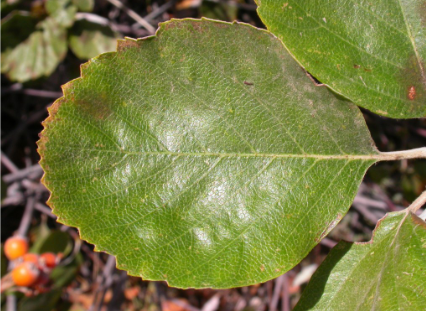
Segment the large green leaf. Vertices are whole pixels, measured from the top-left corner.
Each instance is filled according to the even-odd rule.
[[[1,72],[6,74],[10,80],[23,82],[41,77],[50,75],[56,68],[59,62],[65,57],[67,49],[66,31],[57,25],[53,19],[47,18],[37,24],[35,19],[22,12],[14,12],[3,20],[1,26],[2,41],[1,54]]]
[[[304,292],[295,310],[381,310],[385,311],[404,310],[426,310],[426,223],[415,215],[406,211],[386,215],[378,224],[371,241],[367,243],[351,243],[342,241],[334,248],[314,275]]]
[[[69,44],[71,49],[76,56],[82,59],[88,59],[96,56],[102,53],[113,51],[115,51],[118,34],[113,31],[108,25],[102,25],[82,19],[75,22],[73,26],[70,30],[69,39]]]
[[[103,54],[82,66],[82,77],[64,86],[64,96],[53,105],[38,144],[45,172],[44,183],[52,192],[49,203],[61,222],[79,228],[82,238],[94,243],[97,249],[116,255],[119,267],[146,279],[167,281],[171,286],[227,288],[263,282],[284,273],[298,263],[346,213],[367,168],[379,158],[361,114],[356,106],[333,95],[327,88],[315,86],[273,35],[247,25],[198,20],[164,22],[154,37],[138,40],[128,39],[119,42],[118,52]]]
[[[316,0],[257,0],[259,15],[270,31],[279,37],[298,62],[317,78],[337,92],[347,97],[357,104],[381,115],[397,118],[426,117],[426,2],[422,0],[401,1],[397,0],[326,1]]]

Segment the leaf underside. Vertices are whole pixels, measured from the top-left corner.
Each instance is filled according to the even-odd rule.
[[[82,66],[82,77],[63,86],[64,96],[53,105],[38,143],[45,184],[52,192],[49,204],[62,223],[80,228],[81,237],[96,245],[96,249],[117,256],[118,267],[145,279],[167,281],[172,287],[204,287],[225,288],[249,285],[268,280],[282,274],[297,264],[346,213],[365,172],[378,154],[359,109],[351,103],[337,98],[325,88],[315,86],[273,35],[248,25],[199,20],[174,20],[162,24],[156,35],[145,39],[119,41],[117,52],[103,54]]]
[[[415,215],[405,211],[389,214],[378,223],[371,242],[356,244],[342,241],[333,249],[314,275],[304,292],[295,310],[381,310],[385,311],[402,310],[426,310],[426,223]]]
[[[309,0],[305,1],[285,0],[257,0],[259,16],[270,31],[281,39],[294,58],[315,77],[338,93],[343,95],[358,105],[384,116],[395,118],[403,118],[426,117],[426,0],[403,1],[399,0],[351,1],[342,0],[334,1]]]

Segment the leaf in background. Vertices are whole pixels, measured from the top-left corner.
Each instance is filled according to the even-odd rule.
[[[0,8],[1,14],[1,18],[2,18],[9,14],[14,10],[15,10],[20,2],[20,0],[10,1],[12,0],[1,0],[1,4]]]
[[[72,249],[72,244],[71,239],[68,233],[57,230],[53,230],[44,238],[36,241],[36,242],[31,248],[31,252],[36,253],[42,253],[46,252],[61,253],[65,256],[69,254]]]
[[[208,18],[222,20],[231,22],[237,19],[238,11],[238,7],[233,3],[222,3],[212,2],[202,1],[200,8],[200,12],[201,16]]]
[[[59,27],[53,19],[47,18],[36,25],[34,19],[20,12],[16,12],[6,17],[2,22],[1,32],[2,36],[1,72],[6,74],[10,80],[15,81],[23,82],[43,76],[48,76],[54,71],[61,60],[65,57],[67,49],[66,32],[62,27]]]
[[[81,59],[88,59],[96,56],[102,53],[113,51],[116,49],[117,40],[118,34],[113,31],[109,26],[95,23],[83,19],[75,22],[69,33],[69,45],[74,54]]]
[[[54,289],[59,288],[66,286],[75,279],[80,267],[84,260],[81,253],[77,253],[74,258],[69,264],[65,265],[59,265],[55,267],[52,271],[50,275],[50,279],[52,280]],[[75,255],[70,255],[73,256]]]
[[[387,214],[379,223],[374,232],[372,240],[367,243],[351,243],[343,241],[336,245],[314,275],[304,292],[295,310],[381,310],[385,311],[402,310],[426,310],[426,223],[415,215],[406,211]]]
[[[77,7],[74,5],[72,0],[47,0],[45,6],[48,13],[58,24],[62,26],[67,28],[73,25],[76,12],[77,12]]]
[[[422,0],[404,1],[386,0],[366,1],[331,1],[309,0],[304,1],[282,0],[257,0],[259,16],[271,32],[280,38],[296,60],[314,76],[337,92],[345,96],[358,105],[384,116],[400,118],[426,117],[426,2]]]
[[[18,306],[17,311],[50,311],[55,310],[55,308],[62,295],[62,289],[54,289],[49,292],[30,297],[25,297],[20,300]]]
[[[45,171],[44,183],[52,192],[49,202],[60,222],[79,228],[82,238],[96,244],[96,249],[116,255],[119,267],[146,279],[165,280],[175,287],[204,287],[227,288],[263,282],[282,274],[298,263],[347,212],[365,172],[379,154],[373,144],[361,113],[355,105],[337,98],[327,88],[315,86],[276,38],[267,32],[246,25],[200,20],[176,20],[162,24],[156,36],[138,40],[119,41],[118,52],[103,54],[82,66],[82,77],[64,86],[64,96],[53,105],[38,143],[42,166]]]
[[[94,0],[72,0],[73,4],[77,7],[79,11],[88,12],[94,11],[93,10],[94,6]]]

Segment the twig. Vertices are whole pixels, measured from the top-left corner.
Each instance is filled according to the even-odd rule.
[[[106,292],[113,282],[113,278],[112,278],[116,264],[116,260],[114,256],[109,256],[107,261],[103,270],[103,274],[102,275],[97,281],[99,284],[98,288],[94,296],[93,302],[91,308],[90,306],[90,310],[101,310],[103,301],[105,297]]]
[[[284,311],[290,311],[290,304],[289,289],[289,285],[288,278],[287,274],[284,274],[283,288],[282,295],[282,306],[281,310]]]
[[[51,218],[56,219],[57,217],[52,213],[50,208],[41,203],[37,202],[36,201],[34,208],[35,206],[35,209],[41,212]]]
[[[16,83],[5,89],[1,91],[2,95],[13,92],[20,92],[27,95],[39,97],[52,98],[58,98],[62,96],[62,92],[58,92],[42,90],[30,89],[24,89],[22,84],[20,83]]]
[[[20,170],[19,169],[3,152],[2,150],[1,153],[1,162],[11,173],[15,173]]]
[[[114,285],[113,290],[112,288],[113,293],[112,297],[107,307],[107,311],[113,311],[120,310],[120,306],[122,305],[126,298],[124,294],[126,286],[127,276],[127,272],[125,271],[120,271],[118,278]]]
[[[372,224],[376,224],[377,222],[383,215],[379,216],[370,211],[366,205],[360,204],[353,204],[353,206],[364,218],[369,220]]]
[[[63,96],[63,93],[61,92],[50,91],[42,90],[29,89],[25,89],[21,91],[24,94],[37,97],[52,98],[59,98]]]
[[[44,172],[43,171],[39,164],[34,165],[26,168],[15,172],[10,174],[4,175],[3,178],[4,182],[9,183],[26,178],[27,178],[27,176],[33,173],[39,173],[40,175]]]
[[[32,216],[36,199],[34,194],[32,194],[28,197],[24,213],[21,220],[19,227],[17,231],[17,235],[24,237],[26,236],[31,222]]]
[[[272,298],[270,301],[269,306],[269,310],[274,311],[276,311],[281,291],[284,281],[284,275],[280,275],[275,281],[275,285]]]
[[[118,8],[122,10],[129,16],[137,22],[147,30],[150,34],[154,34],[156,29],[143,18],[134,11],[129,8],[123,4],[123,3],[118,0],[106,0]]]
[[[413,213],[414,213],[426,204],[426,190],[406,209],[408,210]]]
[[[391,152],[381,152],[379,156],[378,155],[377,160],[385,161],[392,160],[410,159],[421,158],[426,158],[426,147],[421,147],[423,148],[419,148],[408,150],[399,151]]]
[[[6,311],[16,311],[17,308],[16,303],[16,297],[13,293],[8,295],[7,294],[6,303]]]
[[[170,1],[169,1],[159,7],[155,9],[144,17],[145,21],[152,23],[155,18],[162,14],[166,11],[174,6],[177,1],[178,0],[172,0]],[[136,27],[136,25],[132,25],[132,27]]]

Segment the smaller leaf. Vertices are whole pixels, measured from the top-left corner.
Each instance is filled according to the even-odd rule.
[[[72,0],[73,4],[77,7],[79,11],[89,12],[93,11],[94,5],[94,0]]]
[[[46,9],[49,15],[59,24],[64,27],[69,27],[73,25],[76,12],[77,12],[77,6],[74,5],[71,0],[46,0]]]
[[[69,43],[71,49],[75,55],[81,59],[88,59],[96,56],[102,53],[113,51],[116,49],[116,40],[119,35],[108,26],[95,23],[83,19],[76,22],[70,30]]]
[[[41,77],[50,75],[55,69],[59,63],[65,57],[67,49],[66,35],[66,31],[61,27],[51,18],[47,18],[37,24],[35,19],[25,13],[15,12],[5,18],[2,22],[1,33],[2,37],[1,60],[1,72],[6,74],[10,80],[22,82]]]
[[[48,236],[47,236],[42,240],[34,245],[31,249],[32,252],[37,253],[51,252],[56,253],[61,253],[65,256],[69,254],[72,249],[71,239],[68,233],[57,230],[53,230],[55,231],[50,232]]]
[[[316,272],[304,292],[295,310],[390,310],[426,310],[426,223],[414,214],[405,211],[388,214],[379,222],[374,232],[372,240],[367,243],[351,243],[342,241],[332,250],[326,259]]]
[[[238,7],[234,5],[231,5],[227,3],[223,3],[209,2],[203,1],[200,8],[200,12],[203,17],[214,19],[230,21],[233,21],[237,19],[238,11]]]

